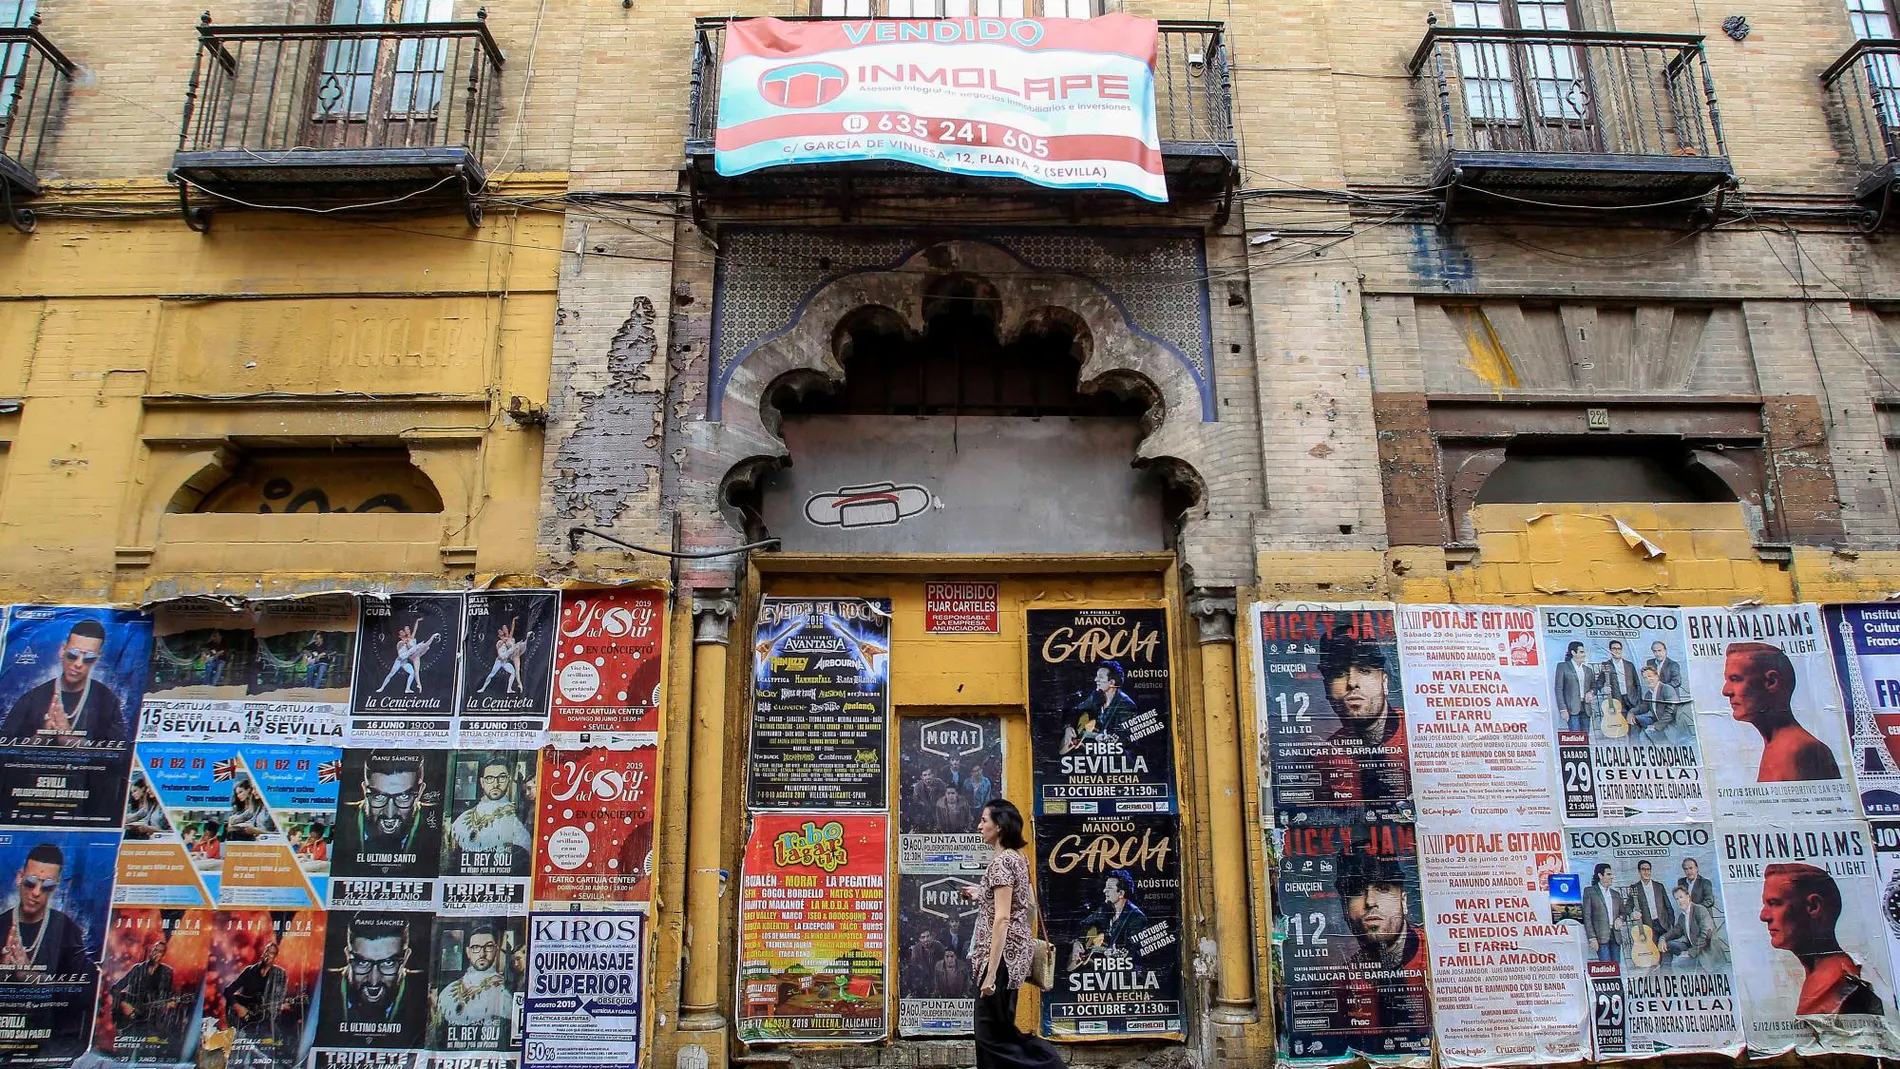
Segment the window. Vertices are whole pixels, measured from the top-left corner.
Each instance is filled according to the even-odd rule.
[[[1019,18],[1038,15],[1054,18],[1089,18],[1098,12],[1095,0],[1030,0],[814,0],[813,13],[826,17],[855,18],[883,17],[890,18],[986,17]]]
[[[1586,119],[1589,105],[1587,84],[1581,73],[1581,53],[1576,49],[1552,44],[1459,44],[1457,52],[1468,117],[1474,122],[1520,124],[1526,112],[1539,122],[1580,123]],[[1514,28],[1529,31],[1560,31],[1578,28],[1571,10],[1565,0],[1455,0],[1452,6],[1454,25],[1465,28]]]
[[[10,115],[13,108],[15,95],[20,90],[20,80],[28,57],[28,46],[22,42],[7,46],[3,62],[0,66],[0,118]],[[25,28],[31,25],[36,12],[37,0],[0,0],[0,28]]]
[[[341,447],[333,449],[267,449],[247,452],[230,475],[187,510],[202,513],[442,513],[443,502],[426,474],[415,466],[406,450],[399,448]]]
[[[1890,53],[1868,53],[1862,59],[1868,84],[1887,142],[1892,142],[1896,131],[1900,131],[1900,57]],[[1846,0],[1849,18],[1856,37],[1863,40],[1893,38],[1900,23],[1889,4],[1889,0]]]
[[[331,40],[326,45],[316,83],[314,118],[320,121],[366,120],[379,110],[391,118],[431,118],[441,100],[442,84],[446,70],[447,42],[429,39],[404,39],[395,42],[393,51],[378,39]],[[326,22],[335,25],[408,24],[445,21],[452,17],[453,0],[333,0]]]

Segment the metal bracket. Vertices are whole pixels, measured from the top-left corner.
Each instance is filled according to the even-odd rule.
[[[15,191],[11,183],[0,180],[0,211],[4,211],[8,223],[21,234],[30,234],[36,229],[36,215],[26,207],[15,207],[13,199]]]
[[[1456,201],[1458,192],[1461,185],[1463,174],[1462,168],[1453,168],[1449,174],[1446,188],[1435,221],[1435,225],[1444,226],[1449,219]]]
[[[1885,222],[1893,203],[1895,186],[1895,182],[1890,181],[1883,188],[1878,209],[1873,209],[1862,212],[1857,225],[1862,234],[1871,234],[1879,230]]]
[[[1229,220],[1237,188],[1237,178],[1238,168],[1230,169],[1216,212],[1213,225],[1217,229],[1224,227]]]
[[[474,186],[466,170],[462,170],[462,175],[465,218],[471,228],[480,229],[483,223],[483,208],[478,199],[478,191]]]
[[[174,180],[178,184],[181,214],[188,229],[198,233],[207,233],[209,229],[209,209],[201,206],[193,206],[189,197],[190,184],[182,178],[174,176]]]

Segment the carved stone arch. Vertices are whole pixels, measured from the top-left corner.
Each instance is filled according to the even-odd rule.
[[[1468,455],[1447,480],[1447,502],[1457,540],[1466,543],[1476,542],[1476,535],[1470,519],[1470,511],[1486,480],[1500,468],[1507,458],[1506,448],[1501,444],[1494,447],[1479,449]]]

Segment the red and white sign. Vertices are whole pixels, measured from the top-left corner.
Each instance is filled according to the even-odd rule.
[[[995,582],[926,582],[925,587],[925,631],[931,633],[979,633],[994,634],[999,632],[999,584]]]
[[[665,654],[666,592],[650,586],[566,591],[562,595],[550,736],[555,745],[652,745],[656,744]]]

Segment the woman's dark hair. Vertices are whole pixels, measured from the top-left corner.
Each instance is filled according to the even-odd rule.
[[[984,807],[991,820],[999,829],[998,842],[1002,847],[1013,850],[1023,849],[1027,844],[1023,834],[1024,823],[1021,813],[1013,803],[1001,798],[995,798],[986,803]]]

